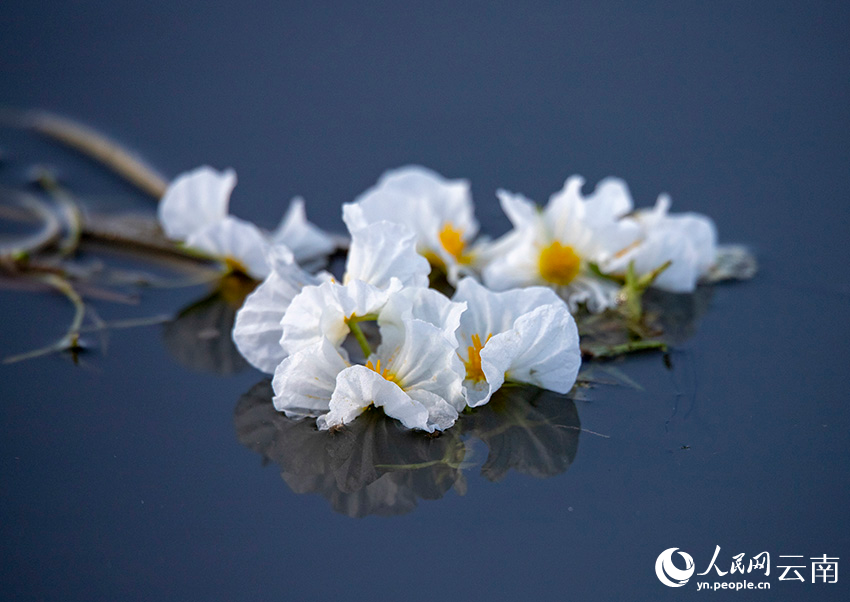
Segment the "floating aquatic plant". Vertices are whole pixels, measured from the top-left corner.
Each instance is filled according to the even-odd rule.
[[[753,276],[756,263],[744,247],[718,247],[714,222],[699,214],[670,214],[670,200],[662,194],[654,209],[636,209],[624,181],[604,179],[589,196],[582,195],[583,178],[572,176],[543,209],[522,196],[501,190],[496,193],[514,228],[494,241],[479,237],[467,180],[448,180],[425,167],[409,166],[386,172],[373,187],[343,207],[343,220],[349,229],[350,245],[308,223],[303,199],[294,198],[276,230],[267,231],[229,214],[229,197],[237,181],[234,171],[200,167],[168,183],[131,154],[93,132],[64,120],[35,113],[21,123],[77,148],[110,166],[158,198],[157,219],[90,214],[45,171],[39,179],[50,200],[18,200],[16,212],[40,217],[45,226],[35,234],[0,248],[0,265],[7,277],[32,279],[62,292],[75,306],[75,318],[67,334],[56,344],[11,359],[23,359],[58,350],[80,351],[90,283],[74,261],[78,247],[90,239],[195,263],[197,268],[185,283],[215,281],[218,292],[236,312],[232,335],[237,351],[254,367],[273,375],[273,407],[292,418],[315,417],[319,429],[335,430],[353,425],[361,414],[377,407],[406,427],[434,433],[452,427],[464,413],[487,404],[504,383],[525,383],[564,394],[574,386],[582,358],[609,357],[671,345],[676,299],[700,297],[699,284]],[[317,269],[340,247],[348,247],[345,270],[340,279]],[[164,281],[148,273],[124,274],[124,283],[162,285]],[[245,286],[223,288],[222,274],[243,274]],[[429,288],[437,271],[447,277],[443,290]],[[216,337],[230,328],[217,317]],[[21,199],[20,193],[6,192],[8,198]]]

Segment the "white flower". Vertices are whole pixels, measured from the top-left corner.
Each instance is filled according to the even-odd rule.
[[[267,262],[271,267],[271,273],[246,299],[236,315],[232,337],[239,351],[252,365],[266,373],[273,373],[276,367],[287,355],[280,343],[283,331],[281,320],[293,299],[307,286],[317,286],[333,278],[326,271],[314,276],[301,269],[295,261],[294,256],[285,247],[278,245],[270,250]]]
[[[486,285],[495,290],[540,285],[552,287],[565,299],[573,311],[583,302],[590,311],[598,312],[615,305],[618,286],[594,274],[592,264],[604,272],[617,253],[635,241],[640,229],[634,222],[619,219],[632,210],[632,202],[624,181],[609,178],[600,182],[592,195],[585,199],[580,192],[584,179],[574,175],[567,180],[562,190],[551,197],[545,209],[540,209],[525,197],[502,190],[497,193],[503,208],[515,229],[496,242],[488,253],[488,262],[482,273]]]
[[[630,262],[634,262],[636,276],[648,274],[668,261],[672,262],[652,283],[653,287],[676,293],[690,293],[694,291],[698,280],[707,273],[717,260],[717,237],[715,225],[710,218],[696,213],[668,214],[671,199],[666,195],[660,195],[653,210],[638,211],[625,219],[634,221],[641,229],[641,237],[630,249],[612,262],[609,270],[616,273],[624,273]]]
[[[405,286],[427,287],[429,268],[427,261],[416,252],[416,242],[414,233],[408,227],[387,221],[379,221],[362,228],[353,228],[349,226],[351,234],[351,243],[348,254],[343,282],[362,281],[379,288],[387,287],[393,278],[397,279]]]
[[[455,353],[456,347],[440,334],[440,329],[424,321],[409,318],[404,323],[403,340],[384,341],[364,366],[352,366],[340,372],[336,380],[336,386],[329,402],[329,413],[318,418],[317,425],[321,430],[349,423],[371,405],[382,408],[388,416],[398,419],[405,427],[427,431],[444,430],[453,425],[464,402],[460,374],[460,361]]]
[[[346,351],[334,345],[326,339],[320,339],[311,346],[286,357],[275,369],[272,383],[275,394],[273,400],[276,410],[285,412],[287,416],[295,418],[310,416],[319,416],[328,412],[329,404],[335,388],[337,375],[350,366]]]
[[[343,205],[344,220],[352,231],[382,220],[388,220],[408,226],[416,234],[418,251],[432,263],[445,271],[450,281],[456,282],[460,275],[469,272],[476,258],[476,249],[470,246],[478,232],[478,224],[474,217],[469,184],[466,180],[447,180],[435,172],[420,166],[407,166],[384,173],[376,185],[362,194],[354,202]]]
[[[256,226],[249,222],[228,215],[220,220],[195,230],[185,238],[186,246],[201,251],[209,256],[222,258],[229,267],[258,280],[264,279],[271,272],[266,258],[270,248],[268,240]]]
[[[158,206],[158,217],[164,231],[169,238],[183,241],[187,246],[224,260],[255,278],[263,279],[271,269],[264,263],[270,246],[284,243],[291,251],[298,263],[315,260],[332,252],[335,246],[331,238],[306,220],[303,200],[297,197],[293,200],[279,227],[270,235],[255,226],[228,214],[229,199],[236,182],[236,173],[231,169],[219,172],[207,166],[203,166],[179,176],[169,185]]]
[[[340,346],[351,331],[351,323],[363,320],[375,320],[391,295],[402,288],[401,283],[395,278],[387,288],[379,288],[363,281],[355,280],[343,285],[336,282],[328,282],[306,287],[294,298],[279,322],[282,328],[278,344],[285,352],[290,354],[314,345],[322,339],[327,339],[335,346]]]
[[[467,304],[463,302],[453,302],[443,294],[433,289],[407,287],[391,295],[383,309],[378,320],[381,328],[382,341],[402,340],[406,321],[412,319],[420,320],[431,324],[439,329],[441,333],[452,345],[457,346],[457,331],[460,325],[461,316],[467,308]]]
[[[202,166],[192,171],[181,174],[169,185],[158,206],[158,218],[167,236],[172,239],[183,240],[194,232],[219,221],[228,215],[229,198],[236,183],[236,173],[231,169],[219,172],[208,166]]]
[[[329,339],[333,345],[340,345],[351,330],[351,321],[376,318],[390,297],[404,287],[427,287],[429,267],[427,261],[416,253],[414,234],[404,226],[389,222],[376,222],[370,226],[352,231],[352,240],[342,284],[331,282],[306,287],[292,301],[281,320],[282,332],[280,343],[283,349],[290,354],[311,346],[323,338]]]
[[[465,369],[464,387],[468,405],[474,407],[485,404],[506,380],[531,384],[560,393],[567,393],[575,382],[581,362],[577,326],[565,303],[550,288],[534,287],[497,292],[490,291],[471,278],[465,278],[458,285],[454,300],[467,303],[468,309],[462,314],[458,333],[460,353]]]
[[[321,430],[348,424],[370,406],[381,407],[387,415],[401,421],[404,426],[429,431],[446,429],[454,423],[465,402],[461,381],[463,367],[458,355],[454,330],[466,305],[452,302],[439,293],[425,288],[408,288],[399,291],[383,309],[377,319],[381,334],[381,343],[377,350],[369,355],[366,365],[351,365],[346,351],[337,344],[337,339],[318,337],[291,354],[277,368],[273,381],[275,407],[289,416],[319,416],[317,423]]]
[[[296,262],[300,265],[305,266],[317,260],[325,258],[335,250],[336,246],[331,237],[306,219],[305,203],[302,197],[296,197],[291,200],[290,205],[280,224],[271,234],[271,242],[275,244],[283,244],[292,250]]]
[[[343,285],[338,283],[326,272],[313,276],[301,269],[290,252],[283,246],[275,246],[269,252],[266,260],[272,272],[246,300],[236,316],[232,337],[242,355],[253,365],[264,372],[271,373],[288,355],[316,344],[325,338],[331,339],[333,347],[340,345],[350,331],[349,321],[376,316],[392,293],[406,286],[423,287],[427,285],[428,262],[416,253],[413,235],[404,226],[383,222],[368,228],[354,232]]]

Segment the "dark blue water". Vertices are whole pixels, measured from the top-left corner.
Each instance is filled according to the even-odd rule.
[[[0,598],[27,600],[197,599],[638,600],[710,597],[769,600],[847,600],[850,411],[847,404],[849,343],[847,229],[850,182],[850,10],[840,3],[663,4],[463,3],[286,6],[92,2],[49,6],[7,1],[0,9],[0,101],[14,107],[51,109],[97,127],[143,153],[169,176],[203,163],[238,170],[232,211],[267,226],[275,225],[291,195],[304,195],[313,221],[341,232],[339,206],[370,186],[385,169],[413,162],[471,180],[483,231],[496,236],[508,228],[492,193],[503,186],[544,202],[572,172],[594,181],[611,174],[626,178],[639,205],[650,205],[661,191],[672,193],[674,210],[697,210],[715,218],[722,242],[748,242],[759,256],[762,271],[752,282],[716,287],[693,335],[673,348],[670,369],[651,353],[600,366],[641,385],[601,385],[555,407],[551,398],[523,404],[543,430],[492,431],[524,418],[483,413],[453,436],[423,443],[401,458],[381,455],[399,435],[384,425],[363,423],[356,446],[380,458],[371,475],[341,462],[345,440],[302,459],[289,446],[286,428],[246,394],[263,389],[262,375],[241,365],[212,334],[233,310],[208,302],[168,324],[113,331],[77,364],[61,355],[0,367]],[[80,198],[102,209],[154,206],[141,195],[83,159],[24,132],[0,129],[2,185],[21,186],[32,163],[49,163]],[[770,592],[697,592],[696,576],[682,588],[665,588],[654,575],[658,553],[675,546],[692,555],[698,572],[706,569],[717,545],[719,567],[728,571],[734,554],[771,553],[771,575],[746,574],[747,581],[770,581]],[[45,345],[63,333],[73,310],[60,295],[0,288],[2,356]],[[137,306],[96,300],[91,303],[105,321],[179,313],[209,296],[202,287],[142,290]],[[386,503],[362,519],[363,500],[329,493],[325,483],[373,479],[400,492],[401,507]],[[442,464],[429,474],[386,476],[384,466],[455,458],[467,447],[471,466]],[[838,583],[811,583],[810,557],[839,557]],[[804,555],[806,583],[778,581],[780,555]],[[81,260],[139,263],[87,248]],[[544,442],[534,456],[528,433]]]

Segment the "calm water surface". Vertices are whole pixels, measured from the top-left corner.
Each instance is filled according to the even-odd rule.
[[[9,1],[0,8],[0,103],[55,110],[102,129],[141,152],[170,176],[203,163],[234,167],[241,178],[230,208],[241,216],[272,227],[291,195],[304,195],[310,217],[328,230],[342,231],[338,207],[372,184],[384,169],[415,162],[471,181],[483,232],[497,236],[508,228],[492,193],[503,186],[544,202],[572,172],[594,181],[611,174],[626,178],[640,207],[669,191],[675,208],[714,216],[722,241],[752,244],[762,264],[757,279],[704,292],[706,307],[666,363],[651,353],[593,367],[602,384],[571,400],[519,390],[440,439],[411,441],[374,416],[332,443],[269,412],[264,376],[235,359],[219,333],[232,313],[203,287],[142,290],[136,305],[94,300],[91,304],[105,321],[166,314],[180,319],[166,324],[113,331],[76,365],[65,355],[0,366],[0,598],[14,600],[326,600],[330,599],[483,600],[645,600],[705,597],[769,600],[847,600],[850,541],[845,519],[850,500],[848,334],[847,192],[850,188],[849,10],[841,4],[752,3],[702,7],[656,3],[627,8],[618,4],[494,3],[290,7],[161,3],[123,6],[97,2],[45,8]],[[32,164],[49,163],[80,198],[101,210],[152,209],[153,203],[83,159],[21,131],[0,129],[0,184],[21,187]],[[66,329],[72,310],[62,296],[0,288],[2,356],[50,343]],[[659,552],[675,547],[692,554],[698,573],[706,569],[718,545],[718,567],[728,572],[735,554],[771,553],[771,576],[695,577],[681,589],[662,586],[653,570]],[[744,580],[771,582],[771,591],[697,592],[696,580]],[[839,557],[838,583],[811,583],[810,557]],[[781,555],[804,555],[806,583],[779,581]],[[139,261],[88,247],[81,259],[139,268]]]

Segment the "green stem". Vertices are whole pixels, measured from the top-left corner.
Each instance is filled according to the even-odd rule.
[[[65,335],[57,342],[46,347],[18,355],[5,358],[2,363],[8,364],[38,357],[59,351],[70,351],[75,353],[81,349],[79,337],[86,311],[85,305],[82,299],[69,282],[56,274],[47,274],[41,278],[42,281],[62,293],[74,305],[75,313],[71,325]]]
[[[372,350],[366,337],[359,325],[359,321],[361,321],[365,318],[357,318],[353,317],[347,322],[350,330],[360,346],[365,358],[367,358],[372,354]]]

